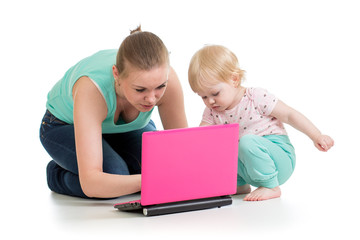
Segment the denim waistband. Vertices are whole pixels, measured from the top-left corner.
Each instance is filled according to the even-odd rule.
[[[43,122],[54,123],[56,124],[69,125],[69,124],[61,120],[56,117],[48,110],[46,110],[46,111],[43,118]]]

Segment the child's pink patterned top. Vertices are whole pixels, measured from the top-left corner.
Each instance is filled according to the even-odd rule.
[[[203,121],[212,125],[236,123],[239,123],[240,128],[239,135],[240,138],[245,135],[250,134],[262,136],[269,135],[288,135],[282,123],[277,118],[270,116],[278,100],[274,95],[261,88],[247,88],[243,97],[238,105],[231,109],[220,112],[206,107],[205,112],[204,110],[202,121]]]

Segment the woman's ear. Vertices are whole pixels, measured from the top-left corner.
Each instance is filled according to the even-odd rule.
[[[114,64],[112,68],[113,74],[113,75],[115,82],[119,87],[120,85],[120,75],[118,70],[116,66]]]
[[[114,65],[113,64],[112,69],[113,75],[115,80],[118,80],[119,79],[119,75],[120,75],[116,66]]]

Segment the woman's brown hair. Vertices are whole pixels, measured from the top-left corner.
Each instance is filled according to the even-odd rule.
[[[140,25],[136,29],[131,31],[129,36],[125,38],[121,45],[117,54],[116,65],[117,69],[119,72],[120,76],[125,77],[127,76],[126,65],[129,64],[134,67],[140,70],[151,70],[152,68],[161,66],[164,64],[169,64],[169,56],[168,51],[166,47],[160,38],[156,35],[150,32],[142,31]]]

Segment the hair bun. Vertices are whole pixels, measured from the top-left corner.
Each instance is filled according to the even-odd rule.
[[[130,31],[130,34],[133,34],[138,32],[142,32],[141,27],[141,25],[140,25],[135,29]]]

